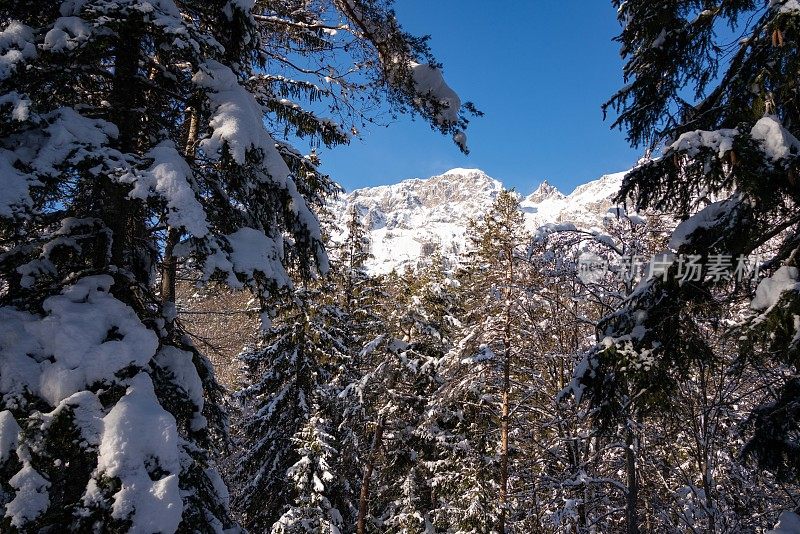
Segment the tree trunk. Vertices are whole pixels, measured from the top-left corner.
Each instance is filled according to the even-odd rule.
[[[701,402],[699,407],[702,425],[694,431],[703,438],[697,440],[700,471],[703,477],[703,487],[705,495],[705,505],[708,516],[708,525],[707,530],[708,534],[716,534],[716,524],[714,510],[714,488],[711,461],[714,438],[711,434],[710,425],[712,410],[709,404],[714,402],[709,391],[707,370],[701,363],[699,375],[700,383]]]
[[[177,259],[173,253],[175,246],[180,242],[181,231],[170,226],[167,231],[162,265],[161,298],[162,304],[165,309],[171,305],[174,309],[176,299]],[[188,124],[184,141],[184,155],[187,161],[191,163],[195,160],[195,148],[199,127],[199,120],[197,112],[191,107],[186,111]]]
[[[139,66],[140,38],[137,28],[126,25],[120,32],[119,41],[116,46],[113,83],[109,99],[111,104],[110,120],[117,126],[119,133],[116,144],[122,153],[135,152],[140,123],[134,110],[138,107],[138,92],[136,78]],[[109,179],[105,181],[104,186],[107,204],[104,208],[104,220],[112,235],[110,263],[120,268],[134,270],[131,263],[132,217],[127,188]]]
[[[364,534],[365,531],[370,491],[370,482],[374,466],[374,461],[381,443],[384,426],[384,418],[380,417],[378,421],[370,451],[364,470],[359,500],[359,507],[357,519],[357,534]]]
[[[630,426],[634,423],[629,422],[626,429],[625,444],[625,453],[627,477],[626,510],[626,534],[640,534],[637,504],[638,502],[638,483],[636,459],[637,452],[635,449],[636,442],[634,434],[634,429]]]
[[[505,324],[503,341],[504,349],[503,376],[501,396],[501,410],[500,431],[501,437],[500,466],[499,511],[498,530],[500,534],[505,534],[508,499],[509,444],[510,394],[510,378],[512,351],[511,335],[512,331],[512,319],[511,308],[512,290],[514,279],[514,248],[511,244],[506,251],[507,268],[506,281],[507,288],[505,292]]]
[[[180,237],[180,232],[174,228],[169,228],[167,232],[167,236],[165,244],[161,286],[161,296],[162,304],[165,308],[171,305],[174,307],[176,300],[177,258],[173,255],[174,247],[178,244]]]
[[[505,356],[503,368],[503,375],[500,430],[501,436],[500,465],[500,484],[499,503],[500,511],[499,516],[498,529],[501,534],[505,532],[506,511],[508,496],[509,436],[509,424],[510,408],[509,401],[510,379],[510,344],[507,338],[504,343],[505,345]]]

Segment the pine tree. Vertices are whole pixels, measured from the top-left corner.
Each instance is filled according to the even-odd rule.
[[[360,214],[356,206],[352,206],[346,230],[347,236],[342,245],[342,257],[343,267],[345,308],[350,311],[359,304],[357,295],[361,290],[368,276],[366,269],[366,265],[371,256],[370,251],[371,244],[370,239],[362,222]]]
[[[349,356],[339,308],[326,302],[322,289],[295,291],[277,311],[271,331],[265,336],[262,347],[242,355],[247,386],[237,393],[242,412],[237,418],[236,430],[242,452],[234,457],[232,470],[235,483],[234,504],[248,530],[293,532],[291,525],[310,514],[319,513],[323,504],[333,510],[339,504],[343,513],[347,513],[347,504],[353,496],[346,493],[339,499],[326,495],[318,486],[335,489],[330,480],[312,484],[322,464],[333,465],[337,458],[336,429],[338,424],[337,376]]]
[[[644,411],[669,409],[679,384],[690,377],[695,369],[712,366],[717,357],[706,328],[728,315],[743,324],[736,336],[742,339],[739,370],[751,365],[773,369],[776,375],[796,376],[798,363],[798,322],[797,259],[799,235],[797,171],[800,154],[797,75],[800,10],[791,2],[776,0],[765,7],[751,0],[741,0],[723,3],[615,1],[624,30],[619,38],[627,62],[625,72],[628,83],[607,105],[620,113],[615,124],[625,128],[632,143],[645,144],[652,153],[626,176],[619,198],[632,200],[637,208],[661,210],[686,219],[675,231],[669,246],[677,253],[700,256],[706,265],[723,255],[734,259],[764,253],[763,270],[769,276],[762,280],[751,303],[752,287],[707,275],[695,282],[679,283],[680,262],[675,261],[666,280],[658,276],[641,285],[621,309],[601,326],[600,337],[605,340],[592,357],[585,380],[593,402],[606,421],[620,411],[619,384],[629,383]],[[781,378],[773,385],[774,399],[755,411],[753,433],[745,451],[772,471],[788,477],[799,474],[796,437],[800,398],[797,378]],[[726,46],[717,30],[727,24],[745,37]],[[693,104],[684,100],[693,89],[698,101]]]
[[[586,363],[585,352],[590,348],[596,326],[609,312],[619,306],[639,280],[639,275],[632,270],[635,258],[646,258],[663,249],[664,231],[659,229],[658,218],[646,219],[617,207],[604,216],[602,229],[582,230],[572,228],[544,227],[537,233],[534,255],[539,257],[536,269],[548,279],[536,289],[536,297],[546,303],[544,311],[534,309],[543,319],[538,330],[541,363],[529,374],[540,377],[539,389],[546,392],[556,390],[556,401],[549,416],[535,418],[530,424],[535,430],[544,454],[536,460],[544,465],[540,502],[563,525],[571,525],[578,533],[595,529],[619,531],[639,523],[634,517],[639,514],[644,500],[638,495],[647,478],[641,473],[642,454],[639,436],[646,435],[632,405],[630,393],[626,389],[622,400],[625,404],[616,427],[599,430],[580,404],[584,392],[581,384],[564,373],[577,365],[579,369]],[[592,273],[580,270],[586,260],[597,261],[607,268]],[[534,396],[530,401],[539,415],[546,400]],[[553,497],[563,502],[549,501]]]
[[[239,8],[208,10],[189,4],[183,13],[172,3],[53,2],[44,8],[29,2],[5,4],[0,15],[3,25],[2,47],[16,60],[2,73],[3,112],[12,118],[2,123],[3,187],[2,217],[3,331],[1,374],[11,382],[3,386],[4,404],[21,429],[15,450],[20,469],[9,481],[12,500],[5,502],[4,529],[93,528],[172,531],[229,528],[232,524],[226,509],[224,490],[208,452],[222,427],[217,390],[208,362],[184,341],[172,322],[175,312],[156,298],[153,278],[163,227],[185,233],[184,250],[202,259],[213,257],[234,276],[235,237],[253,237],[235,216],[220,228],[208,213],[227,217],[241,212],[227,201],[202,193],[213,184],[223,190],[241,177],[247,146],[224,138],[222,123],[241,128],[245,109],[225,107],[232,101],[255,110],[233,72],[247,56],[242,44],[229,37],[253,32],[254,22]],[[260,146],[253,146],[248,173],[278,179],[276,190],[288,190],[288,176],[274,160],[268,170]],[[251,282],[254,267],[265,271],[264,286],[280,282],[280,271],[255,266],[238,270]],[[294,228],[300,238],[313,244],[313,218]],[[191,102],[203,111],[203,119],[186,120]],[[275,243],[261,232],[261,243],[275,250]],[[264,225],[272,233],[289,225]],[[25,329],[31,330],[23,344],[18,335]],[[203,161],[193,159],[197,150],[204,155]]]
[[[709,371],[761,379],[774,396],[759,399],[768,403],[753,412],[753,435],[743,450],[780,476],[796,477],[796,397],[792,392],[794,380],[784,378],[796,373],[796,325],[792,322],[798,294],[793,288],[797,246],[797,188],[793,185],[797,167],[797,89],[791,80],[797,67],[797,23],[800,12],[787,2],[771,2],[765,7],[747,0],[722,3],[684,2],[615,2],[624,31],[619,38],[626,61],[626,86],[605,106],[620,112],[615,124],[625,128],[632,143],[646,146],[649,154],[625,178],[618,200],[630,200],[638,210],[655,209],[682,219],[668,246],[680,256],[668,259],[669,273],[644,280],[622,304],[599,325],[600,342],[577,372],[595,416],[605,431],[628,420],[637,454],[633,467],[640,472],[651,468],[648,460],[660,453],[669,457],[656,471],[677,462],[668,451],[644,452],[672,413],[683,413],[680,437],[693,431],[705,450],[678,439],[672,452],[694,459],[698,472],[691,477],[685,509],[701,510],[696,517],[678,519],[710,532],[723,529],[725,504],[706,466],[730,450],[718,440],[739,438],[708,435],[702,426],[687,430],[696,420],[713,421],[726,409],[723,401],[712,401],[715,387],[708,384]],[[734,263],[760,253],[766,261],[760,264],[768,276],[757,286],[711,275],[708,268],[721,258],[730,257]],[[664,497],[645,494],[653,489],[638,482],[639,496],[629,494],[627,533],[652,528],[650,512],[629,513],[637,508],[635,500],[651,505]],[[706,268],[700,279],[686,279],[686,257],[696,256]],[[725,45],[718,30],[726,24],[746,37]],[[734,362],[726,351],[731,339],[740,341],[739,360]],[[732,461],[731,469],[741,477],[747,470]],[[705,405],[701,416],[686,408]],[[685,101],[694,90],[696,104]]]
[[[367,532],[380,525],[401,532],[424,531],[428,522],[430,492],[423,475],[424,443],[417,431],[430,395],[435,388],[435,362],[428,356],[416,352],[410,343],[394,336],[390,330],[377,339],[359,355],[363,363],[369,362],[369,367],[357,384],[350,388],[350,396],[357,396],[360,407],[360,418],[353,418],[348,423],[351,427],[361,419],[368,433],[360,441],[369,445],[362,453],[365,462],[361,486],[357,532]]]
[[[424,41],[403,33],[385,2],[340,0],[330,6],[304,1],[64,1],[58,2],[5,2],[0,10],[0,178],[0,374],[1,454],[3,530],[49,530],[214,531],[235,526],[227,509],[226,492],[214,466],[214,452],[225,444],[225,418],[211,366],[186,340],[175,317],[175,275],[179,262],[187,262],[211,279],[252,290],[266,313],[272,295],[292,285],[288,270],[305,278],[328,270],[321,232],[311,206],[333,191],[330,181],[315,170],[315,162],[284,142],[290,136],[333,145],[347,142],[350,129],[318,116],[287,98],[324,103],[347,124],[369,119],[350,98],[383,97],[396,109],[419,113],[466,150],[464,107],[434,65]],[[287,58],[298,56],[314,62],[346,50],[353,51],[342,72],[308,70]],[[354,63],[363,77],[352,81],[345,76]]]
[[[349,320],[359,324],[359,316],[368,320],[352,328],[359,334],[352,338],[353,364],[349,371],[350,382],[346,384],[340,396],[343,400],[345,417],[340,430],[348,429],[352,437],[348,440],[355,446],[350,449],[347,463],[361,466],[359,503],[355,526],[357,532],[366,532],[379,526],[415,531],[425,524],[427,509],[423,482],[420,487],[421,497],[416,496],[418,478],[411,473],[421,466],[420,441],[416,429],[435,381],[435,360],[429,355],[418,352],[415,340],[406,336],[400,325],[408,309],[405,303],[412,298],[406,278],[396,276],[367,278],[360,283],[361,293],[357,300],[361,304]]]
[[[386,450],[377,469],[379,517],[385,526],[399,532],[432,532],[435,490],[431,483],[430,462],[436,459],[436,446],[427,427],[427,415],[431,400],[443,382],[439,373],[439,362],[452,347],[455,320],[453,316],[457,311],[453,288],[449,285],[440,263],[434,263],[426,269],[397,276],[391,284],[385,309],[388,322],[389,344],[385,347],[386,355],[377,357],[375,362],[386,361],[377,367],[382,381],[380,388],[387,394],[373,399],[371,405],[382,417]]]
[[[340,533],[344,526],[344,520],[331,497],[335,490],[336,475],[331,472],[337,470],[336,462],[339,452],[336,447],[335,437],[331,435],[330,421],[319,413],[320,407],[316,405],[312,407],[313,415],[294,438],[300,458],[286,473],[293,484],[297,496],[290,507],[272,527],[272,532],[278,534],[301,533]]]
[[[441,521],[463,531],[471,529],[505,531],[510,507],[510,460],[513,446],[511,442],[514,368],[522,347],[521,339],[525,337],[525,326],[520,323],[521,281],[526,275],[522,267],[529,238],[524,229],[518,198],[514,192],[503,191],[482,221],[470,230],[475,249],[459,281],[465,297],[461,339],[443,361],[441,371],[446,382],[433,406],[441,450],[435,483],[442,498],[439,513]],[[483,491],[485,495],[478,499],[474,491]],[[449,469],[459,473],[447,473]]]
[[[371,240],[357,206],[352,206],[348,220],[344,238],[340,245],[332,247],[331,254],[338,267],[332,274],[338,289],[337,293],[348,322],[348,328],[351,338],[349,342],[353,352],[358,353],[371,341],[386,330],[384,318],[380,317],[382,304],[386,298],[382,282],[368,273],[367,265],[371,257]]]

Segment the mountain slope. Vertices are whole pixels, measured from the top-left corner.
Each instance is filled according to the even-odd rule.
[[[372,260],[368,266],[371,272],[379,274],[414,266],[437,251],[454,261],[466,249],[465,233],[470,220],[481,218],[490,207],[503,187],[502,183],[477,169],[454,169],[443,174],[426,179],[409,179],[396,184],[356,190],[339,199],[331,206],[339,229],[332,232],[334,241],[341,241],[348,216],[352,207],[357,209],[372,239]],[[611,199],[618,190],[625,173],[607,175],[579,187],[566,196],[545,181],[534,193],[520,200],[526,226],[531,232],[548,223],[574,223],[577,227],[588,228],[600,225],[603,217],[613,205]]]

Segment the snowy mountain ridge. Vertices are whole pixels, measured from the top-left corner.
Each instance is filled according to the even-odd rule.
[[[333,241],[341,241],[345,236],[348,216],[352,207],[356,208],[371,238],[373,258],[368,265],[369,270],[377,275],[418,265],[420,261],[438,251],[454,261],[466,250],[466,232],[469,222],[483,216],[503,189],[503,184],[479,169],[464,169],[459,168],[425,179],[407,179],[396,184],[358,189],[335,201],[331,211],[335,214]],[[614,205],[612,199],[618,190],[625,172],[606,175],[578,187],[570,195],[565,195],[546,181],[520,202],[526,228],[531,232],[547,224],[571,223],[580,228],[590,229],[601,225],[603,218]]]

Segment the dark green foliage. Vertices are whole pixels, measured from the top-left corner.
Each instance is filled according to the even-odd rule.
[[[215,462],[228,446],[223,393],[206,358],[188,343],[175,313],[175,282],[178,265],[202,271],[202,281],[217,280],[253,291],[266,318],[272,298],[328,271],[322,233],[313,210],[339,189],[317,169],[319,158],[305,155],[287,143],[299,139],[312,145],[343,145],[370,117],[375,105],[387,100],[396,110],[420,113],[442,132],[455,135],[463,149],[464,109],[448,109],[445,100],[412,81],[412,61],[430,58],[423,41],[403,32],[385,2],[227,1],[66,1],[58,2],[0,2],[0,186],[0,312],[5,316],[0,347],[0,368],[5,377],[0,411],[9,410],[9,429],[24,428],[12,458],[2,465],[2,510],[18,509],[11,523],[30,529],[136,530],[151,519],[139,503],[157,501],[167,521],[179,521],[178,532],[201,532],[237,528],[227,509],[225,486],[216,475]],[[131,454],[118,477],[101,473],[102,454],[78,450],[67,441],[90,420],[99,425],[119,406],[107,428],[124,428],[116,416],[153,417],[167,435],[178,434],[162,452],[172,467],[161,465],[159,457],[136,459],[137,447],[122,448],[104,429],[88,441],[108,454]],[[51,339],[81,340],[78,324],[97,299],[129,315],[82,355],[48,348]],[[92,382],[74,387],[63,379],[67,393],[40,386],[39,374],[81,372],[85,362]],[[331,379],[335,370],[316,351],[310,364],[295,370],[299,384]],[[103,375],[107,362],[93,362],[92,355],[112,353],[131,357]],[[299,325],[340,320],[337,311],[324,307]],[[20,332],[53,323],[70,326],[27,339]],[[57,414],[58,436],[35,428],[37,421]],[[147,480],[134,485],[122,479],[143,474],[164,487],[147,493]],[[88,414],[72,414],[69,408],[73,393],[91,408]],[[24,511],[13,502],[13,491],[36,494]],[[50,447],[59,445],[66,470],[52,463]],[[22,473],[30,483],[28,488],[13,488],[14,473]],[[89,293],[64,302],[76,287]],[[306,334],[293,332],[290,343],[302,343]],[[139,345],[130,348],[135,333],[141,336]],[[16,350],[29,340],[33,349]]]
[[[302,490],[294,485],[288,471],[302,458],[306,441],[315,435],[312,421],[327,427],[326,433],[334,434],[340,412],[334,387],[343,366],[347,365],[349,357],[339,309],[326,302],[325,290],[300,290],[287,297],[283,306],[279,307],[274,325],[264,338],[262,347],[242,355],[247,386],[236,394],[241,406],[240,421],[237,425],[238,445],[242,452],[234,456],[233,477],[237,491],[233,494],[234,504],[248,529],[267,532],[292,505],[302,506]],[[328,420],[327,426],[319,419]],[[335,503],[340,500],[330,496]],[[347,501],[348,495],[340,497]]]
[[[762,254],[764,275],[769,276],[782,266],[797,267],[800,231],[798,170],[800,166],[800,89],[795,78],[800,64],[800,13],[784,2],[759,3],[749,0],[717,2],[685,1],[652,2],[615,1],[623,31],[619,38],[625,63],[626,86],[605,105],[619,112],[615,125],[625,128],[632,143],[646,146],[649,155],[625,177],[618,200],[631,202],[638,210],[656,209],[686,220],[704,208],[690,223],[712,215],[672,245],[677,253],[700,255],[704,264],[716,253],[735,258]],[[738,372],[757,361],[776,377],[774,402],[755,411],[753,422],[754,439],[744,451],[781,475],[800,475],[791,459],[798,442],[795,426],[797,389],[783,377],[797,371],[797,348],[790,341],[798,334],[794,321],[800,293],[789,291],[774,309],[746,311],[755,285],[706,277],[697,283],[678,283],[678,265],[672,265],[668,280],[652,279],[640,285],[619,310],[600,324],[599,337],[603,342],[594,350],[588,371],[582,378],[600,421],[609,422],[620,415],[629,392],[635,392],[638,413],[669,410],[676,386],[688,377],[691,370],[719,358],[712,343],[729,317],[745,324],[731,333],[742,339],[741,362],[731,370]],[[722,39],[726,27],[743,38],[730,44]]]

